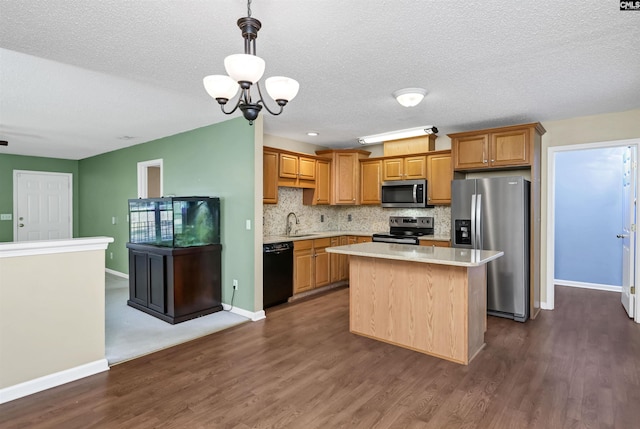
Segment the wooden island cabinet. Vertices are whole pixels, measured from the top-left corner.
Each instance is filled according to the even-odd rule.
[[[484,334],[486,330],[486,263],[502,256],[504,252],[492,251],[471,251],[464,249],[418,246],[402,246],[386,243],[363,243],[329,248],[329,252],[350,255],[349,292],[349,316],[350,332],[462,364],[468,364],[484,347]]]

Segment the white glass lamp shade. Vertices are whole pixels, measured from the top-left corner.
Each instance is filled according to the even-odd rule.
[[[224,75],[209,75],[204,78],[203,81],[204,86],[207,92],[212,98],[216,99],[220,98],[230,100],[237,94],[239,88],[238,83],[228,76]]]
[[[396,99],[398,103],[405,107],[413,107],[419,104],[423,99],[426,94],[426,90],[419,88],[406,88],[394,92],[393,95]]]
[[[266,79],[265,84],[267,92],[273,100],[278,100],[291,101],[297,94],[299,90],[299,83],[295,80],[290,78],[279,76],[274,76]]]
[[[246,54],[235,54],[226,57],[224,61],[225,68],[228,74],[234,81],[239,82],[243,81],[252,83],[253,84],[261,79],[265,69],[265,61],[261,58],[254,55]]]

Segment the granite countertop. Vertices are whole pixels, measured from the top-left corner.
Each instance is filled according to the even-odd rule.
[[[282,235],[263,236],[263,244],[268,244],[282,242],[305,240],[331,237],[348,235],[369,237],[376,233],[388,234],[388,231],[326,231],[302,233],[290,236]],[[450,236],[444,236],[426,235],[419,238],[421,240],[450,241]]]
[[[340,246],[330,247],[326,249],[327,252],[367,257],[427,263],[468,267],[473,267],[485,264],[504,255],[502,251],[473,250],[467,249],[397,244],[375,242],[377,243],[363,243]]]

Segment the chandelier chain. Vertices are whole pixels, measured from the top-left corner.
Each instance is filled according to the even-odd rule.
[[[251,17],[251,1],[253,0],[248,0],[247,3],[247,7],[248,11],[247,13],[248,15],[246,16]]]

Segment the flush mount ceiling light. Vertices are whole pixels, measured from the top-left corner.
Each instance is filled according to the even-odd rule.
[[[362,137],[358,139],[360,144],[364,145],[367,144],[381,143],[381,142],[401,139],[414,137],[424,135],[437,134],[438,130],[436,126],[426,126],[422,127],[395,131]]]
[[[424,88],[405,88],[395,91],[393,94],[394,98],[398,101],[398,103],[405,107],[413,107],[420,103],[423,99],[427,92]]]
[[[307,135],[310,136],[315,137],[319,135],[319,133],[314,131],[307,132]]]
[[[241,30],[244,41],[244,54],[236,54],[225,57],[224,65],[228,75],[207,75],[203,80],[206,91],[220,104],[222,112],[226,114],[232,114],[239,108],[251,125],[263,108],[273,115],[281,114],[285,105],[297,95],[299,88],[299,83],[295,80],[281,76],[271,77],[265,80],[265,86],[268,94],[279,106],[279,111],[271,111],[264,101],[259,82],[265,70],[265,61],[256,55],[256,45],[255,40],[261,27],[261,21],[251,17],[251,0],[247,1],[247,17],[238,19],[237,24]],[[231,98],[235,97],[240,88],[240,95],[232,110],[226,112],[224,107]],[[254,84],[257,89],[258,95],[257,100],[251,96],[251,89]]]

